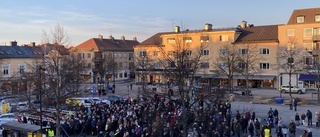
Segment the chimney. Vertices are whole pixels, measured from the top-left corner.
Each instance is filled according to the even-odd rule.
[[[247,26],[247,22],[243,20],[241,24],[241,28],[246,28]]]
[[[123,36],[122,35],[120,39],[122,40],[125,40],[125,37]]]
[[[11,46],[17,46],[17,42],[16,41],[12,41],[10,42]]]
[[[133,37],[133,40],[136,41],[137,41],[137,37]]]
[[[103,35],[99,34],[98,37],[99,39],[103,39]]]
[[[34,42],[30,42],[29,46],[35,46],[36,43]]]
[[[107,38],[111,40],[112,39],[114,39],[112,35],[111,35]]]
[[[212,24],[206,23],[205,26],[205,30],[207,30],[205,31],[212,30]]]
[[[180,27],[179,26],[175,26],[175,32],[178,33],[180,32]]]

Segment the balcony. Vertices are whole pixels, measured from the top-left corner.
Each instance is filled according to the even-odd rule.
[[[320,35],[313,35],[312,38],[313,41],[320,41]]]
[[[102,58],[93,58],[92,61],[95,62],[104,62],[104,59]]]

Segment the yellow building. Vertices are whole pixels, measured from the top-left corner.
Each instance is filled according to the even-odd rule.
[[[316,74],[311,74],[315,72],[311,70],[314,69],[314,62],[318,60],[317,57],[319,52],[320,34],[320,8],[313,8],[309,9],[302,9],[294,10],[290,18],[289,19],[287,24],[279,26],[279,46],[286,46],[290,44],[296,48],[301,51],[300,59],[302,60],[300,68],[304,71],[298,72],[294,72],[291,76],[291,84],[301,87],[310,88],[315,88]],[[283,70],[279,70],[281,82],[280,80],[280,85],[288,85],[289,79],[289,73]],[[295,58],[295,66],[300,63]],[[320,62],[315,62],[318,64]]]
[[[135,36],[132,40],[126,40],[123,35],[120,39],[116,39],[110,35],[108,38],[104,38],[100,34],[98,38],[92,38],[80,44],[74,48],[79,54],[79,56],[85,61],[84,65],[86,69],[83,75],[86,77],[89,82],[98,83],[112,82],[113,81],[129,79],[134,76],[133,53],[133,46],[140,44]]]

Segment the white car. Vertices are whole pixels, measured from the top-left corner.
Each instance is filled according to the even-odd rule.
[[[28,108],[28,102],[19,102],[17,105],[17,110],[22,111],[23,110],[27,110]]]
[[[301,88],[297,86],[291,86],[291,93],[295,93],[302,94],[306,93],[306,89],[305,88]],[[290,89],[288,85],[282,85],[280,89],[280,92],[285,93],[289,93],[290,91]]]
[[[91,98],[92,101],[96,103],[98,103],[102,102],[102,103],[110,105],[111,102],[109,100],[100,98],[98,97],[95,97]]]
[[[17,118],[14,113],[6,113],[8,114],[4,114],[0,115],[0,121],[17,121]]]

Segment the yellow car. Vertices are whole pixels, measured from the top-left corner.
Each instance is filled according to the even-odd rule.
[[[70,98],[66,99],[66,104],[69,105],[77,106],[81,106],[83,104],[78,100],[80,99],[74,98]]]

